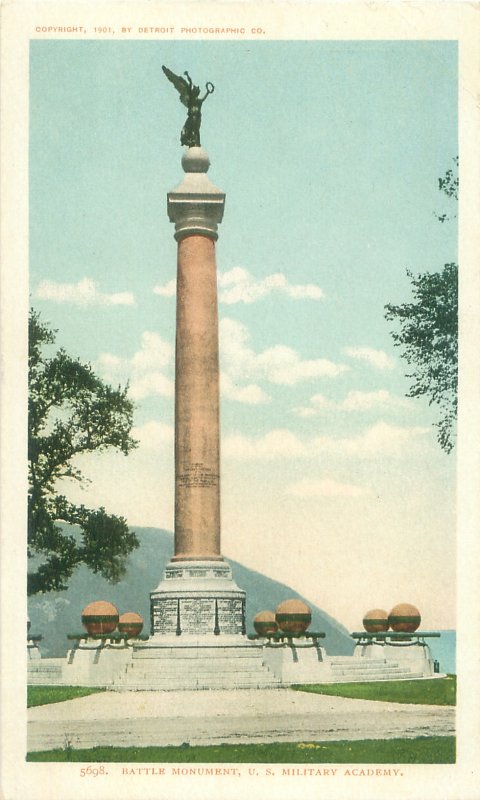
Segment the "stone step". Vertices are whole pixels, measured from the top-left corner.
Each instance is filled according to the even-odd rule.
[[[223,658],[234,659],[257,659],[262,660],[263,656],[263,648],[259,647],[250,647],[243,645],[229,647],[215,646],[207,647],[203,646],[197,647],[193,646],[189,647],[176,648],[170,647],[156,647],[134,648],[132,655],[133,660],[155,659],[156,660],[169,660],[178,658],[192,660],[200,660],[205,658],[218,660]]]
[[[348,670],[334,671],[331,673],[335,679],[341,677],[350,676],[354,678],[358,675],[367,676],[369,680],[374,680],[381,676],[389,677],[392,679],[405,674],[410,674],[412,670],[406,669],[402,670],[379,670],[374,672],[370,671],[355,671],[349,672]]]
[[[247,669],[236,669],[221,670],[212,665],[201,670],[193,669],[176,669],[174,665],[168,670],[164,669],[152,670],[130,665],[124,672],[119,674],[129,680],[138,676],[147,679],[165,678],[166,679],[177,676],[183,679],[191,677],[197,679],[214,675],[240,676],[257,675],[262,675],[273,676],[274,673],[265,665],[258,666]]]
[[[390,671],[401,670],[410,668],[409,666],[401,665],[396,663],[394,664],[386,663],[388,664],[376,665],[373,667],[366,667],[354,665],[349,665],[345,664],[341,665],[331,665],[333,671],[338,672],[336,671],[342,672],[340,671],[346,670],[350,672],[362,671],[363,672]]]
[[[384,664],[399,665],[398,661],[389,660],[388,662],[384,659],[377,659],[359,658],[349,657],[351,658],[329,657],[329,663],[333,666],[341,666],[345,665],[362,668],[371,668],[386,665]]]
[[[410,669],[410,667],[408,666],[397,664],[385,664],[381,665],[377,665],[374,667],[367,667],[348,665],[331,665],[332,672],[340,672],[343,670],[347,670],[352,673],[357,672],[368,672],[373,674],[379,671],[392,671],[397,670]]]
[[[54,673],[62,671],[62,665],[54,665],[42,664],[40,660],[38,661],[33,661],[28,664],[28,672],[47,673]]]
[[[346,669],[342,672],[333,674],[334,680],[343,682],[348,681],[359,681],[402,680],[405,678],[420,678],[423,676],[423,672],[416,670],[403,669],[393,672],[386,670],[373,673],[369,671],[367,672],[353,672],[349,673]]]
[[[149,674],[174,674],[178,673],[201,674],[214,671],[224,672],[240,672],[262,670],[265,666],[262,661],[241,659],[241,661],[237,662],[225,659],[220,662],[215,661],[213,665],[211,660],[190,660],[172,659],[170,662],[162,661],[158,662],[153,660],[148,663],[138,661],[129,663],[126,667],[127,672],[131,672]]]
[[[252,685],[259,683],[274,683],[275,679],[273,675],[268,673],[260,674],[257,672],[243,672],[239,675],[232,675],[232,673],[210,672],[203,675],[141,675],[131,674],[114,682],[117,684],[127,684],[133,683],[141,685],[156,685],[160,683],[169,683],[192,684],[195,686],[198,684],[211,684],[226,683],[230,684],[245,683]]]
[[[404,671],[393,676],[390,674],[379,674],[374,676],[370,673],[355,673],[351,675],[346,674],[335,676],[334,681],[336,683],[373,682],[371,681],[385,682],[389,682],[393,680],[409,680],[422,678],[424,677],[422,672],[412,672]]]
[[[140,691],[157,690],[168,691],[189,690],[214,689],[271,688],[280,688],[280,682],[268,677],[264,678],[257,676],[248,680],[245,679],[243,674],[240,680],[232,680],[233,676],[223,676],[218,674],[209,680],[203,678],[198,680],[179,680],[178,678],[170,680],[159,680],[154,682],[150,681],[144,683],[137,681],[126,683],[121,683],[117,682],[110,687],[113,691],[125,691],[129,690]]]
[[[57,670],[50,669],[43,671],[33,671],[28,670],[27,675],[27,683],[30,685],[40,685],[63,684],[63,674],[61,669]]]

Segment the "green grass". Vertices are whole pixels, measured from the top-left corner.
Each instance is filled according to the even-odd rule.
[[[305,685],[299,684],[291,687],[295,690],[350,698],[413,704],[442,705],[456,705],[456,675],[448,675],[447,677],[429,680],[395,681],[381,682],[366,682],[335,684],[319,684]]]
[[[286,743],[260,744],[247,744],[208,746],[146,747],[142,748],[128,747],[97,747],[89,749],[61,749],[28,753],[26,761],[47,762],[91,762],[190,763],[280,763],[293,764],[323,763],[400,764],[455,763],[455,737],[423,737],[411,739]]]
[[[32,685],[27,687],[27,707],[31,707],[41,705],[60,702],[85,696],[104,691],[102,688],[94,688],[67,686]]]

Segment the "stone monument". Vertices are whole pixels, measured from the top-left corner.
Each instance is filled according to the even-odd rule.
[[[220,487],[219,364],[217,291],[215,245],[224,211],[225,194],[208,179],[209,158],[200,141],[201,107],[215,86],[207,82],[204,98],[186,71],[184,79],[163,66],[164,73],[178,91],[189,112],[179,139],[187,148],[181,160],[185,177],[167,197],[168,217],[175,227],[177,246],[177,291],[175,387],[175,498],[174,553],[157,588],[150,594],[151,636],[143,641],[139,636],[144,621],[133,611],[120,616],[115,605],[99,600],[86,607],[81,618],[88,633],[70,636],[76,643],[65,659],[42,659],[33,637],[29,635],[29,683],[101,686],[120,691],[130,689],[158,690],[275,687],[297,683],[336,682],[356,680],[381,680],[430,676],[434,669],[423,637],[440,634],[414,634],[420,642],[413,653],[410,638],[420,623],[419,610],[405,603],[395,607],[389,616],[378,608],[364,616],[365,633],[351,635],[358,640],[354,657],[329,657],[319,642],[326,634],[306,631],[312,618],[310,608],[296,597],[280,603],[275,612],[262,611],[255,618],[256,637],[246,638],[245,593],[234,582],[231,569],[221,554]],[[399,659],[398,644],[403,644],[403,659]],[[396,629],[391,633],[380,633],[391,625]]]
[[[175,396],[175,499],[174,554],[159,585],[151,595],[151,631],[154,638],[169,636],[245,636],[245,593],[234,584],[230,567],[221,555],[220,532],[220,459],[218,323],[215,245],[224,210],[225,196],[206,176],[210,165],[208,154],[200,144],[200,104],[215,87],[207,83],[207,93],[202,101],[187,72],[188,82],[164,68],[164,72],[176,87],[190,111],[181,136],[182,143],[191,144],[181,160],[185,176],[179,186],[168,194],[167,207],[170,221],[175,224],[175,238],[177,242],[177,286]]]

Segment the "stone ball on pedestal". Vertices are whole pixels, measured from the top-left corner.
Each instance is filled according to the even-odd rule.
[[[386,632],[389,627],[388,613],[382,609],[373,609],[366,613],[363,618],[363,626],[367,632],[372,633]]]
[[[278,626],[274,612],[265,610],[260,612],[254,617],[253,624],[256,632],[260,635],[264,635],[270,633],[274,633],[278,630]]]
[[[275,618],[279,628],[286,633],[300,634],[306,631],[311,621],[311,610],[309,606],[301,600],[295,598],[281,602],[276,609]]]
[[[116,629],[119,619],[119,613],[117,608],[111,602],[100,600],[89,604],[83,609],[81,617],[82,623],[90,635],[94,635],[110,633]]]
[[[120,616],[118,624],[118,629],[120,633],[124,633],[130,638],[137,637],[142,631],[144,623],[143,619],[137,612],[126,612]]]
[[[206,173],[211,165],[207,151],[201,146],[197,147],[191,147],[183,154],[181,164],[185,173]]]
[[[421,616],[419,610],[413,605],[406,603],[397,604],[390,612],[389,617],[389,624],[393,631],[398,632],[412,633],[418,629],[421,621]]]

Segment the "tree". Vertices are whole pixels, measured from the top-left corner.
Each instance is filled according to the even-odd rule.
[[[454,263],[448,263],[438,272],[420,274],[416,276],[407,269],[407,273],[411,280],[414,302],[400,305],[386,304],[386,320],[399,322],[400,331],[391,331],[395,346],[404,347],[401,355],[414,370],[405,376],[414,380],[407,396],[412,397],[427,396],[430,405],[437,404],[440,410],[440,419],[434,423],[438,430],[437,439],[443,450],[448,453],[453,449],[455,437],[455,426],[457,411],[458,335],[458,266]],[[450,168],[439,181],[439,189],[453,199],[458,200],[458,171]],[[446,213],[437,218],[442,222],[450,218]],[[454,159],[456,167],[459,159]]]
[[[458,156],[453,159],[454,163],[454,167],[447,170],[445,174],[438,179],[439,189],[448,197],[458,201],[459,180],[458,169],[459,161]],[[450,219],[449,215],[446,213],[437,216],[440,222],[444,222]]]
[[[28,555],[34,565],[28,576],[28,594],[67,589],[67,581],[78,566],[83,563],[112,582],[118,581],[125,573],[127,555],[139,545],[136,535],[129,531],[125,518],[107,514],[103,507],[93,510],[72,503],[55,488],[59,480],[68,479],[85,484],[87,480],[75,462],[78,455],[114,448],[127,455],[137,444],[130,434],[133,418],[133,404],[127,397],[128,387],[113,389],[96,376],[90,366],[72,358],[62,348],[50,357],[44,354],[44,349],[55,342],[55,334],[33,309],[29,318],[29,425],[28,448],[29,471],[28,522]],[[64,529],[56,524],[61,522],[77,527]]]

